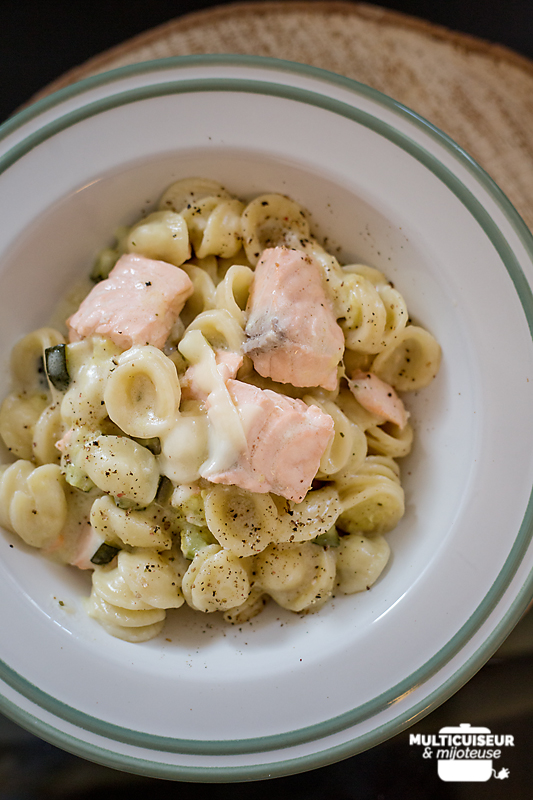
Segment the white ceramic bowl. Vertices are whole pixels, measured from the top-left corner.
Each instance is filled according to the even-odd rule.
[[[267,190],[286,193],[308,209],[316,231],[340,248],[341,256],[383,269],[404,295],[411,313],[437,337],[443,348],[443,368],[431,387],[410,400],[417,445],[403,468],[408,513],[389,538],[394,555],[387,571],[370,592],[336,599],[315,615],[300,617],[273,607],[241,628],[228,628],[210,617],[178,612],[161,637],[140,646],[113,639],[84,614],[80,600],[89,591],[87,574],[54,565],[5,533],[0,539],[0,709],[26,728],[64,748],[105,764],[166,779],[231,781],[286,774],[320,766],[375,745],[413,723],[457,690],[492,654],[521,615],[531,597],[533,449],[532,240],[522,221],[488,176],[448,138],[413,113],[375,91],[340,77],[299,65],[261,59],[213,56],[172,59],[118,70],[74,85],[22,112],[3,127],[0,145],[1,367],[5,375],[10,347],[21,335],[46,322],[58,298],[76,277],[89,271],[94,254],[111,240],[115,226],[133,221],[174,179],[194,175],[214,178],[245,199]]]

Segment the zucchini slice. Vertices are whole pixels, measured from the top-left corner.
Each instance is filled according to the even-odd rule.
[[[110,563],[119,551],[121,549],[119,548],[104,542],[98,548],[90,560],[94,565],[104,565]]]
[[[67,357],[66,344],[61,343],[45,349],[44,354],[44,360],[46,373],[52,385],[61,392],[68,388],[70,381],[70,377],[67,365]]]
[[[162,505],[166,505],[170,503],[170,499],[174,490],[174,486],[168,477],[161,474],[156,494],[155,501]]]
[[[190,524],[186,524],[181,531],[181,551],[186,559],[192,560],[196,554],[209,545],[218,543],[207,527],[203,528]]]
[[[340,538],[335,526],[334,526],[326,532],[318,536],[311,541],[316,544],[322,546],[326,548],[334,547],[338,547],[340,543]]]

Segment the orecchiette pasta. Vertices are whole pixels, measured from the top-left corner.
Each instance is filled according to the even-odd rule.
[[[243,328],[245,327],[246,319],[245,309],[253,279],[253,272],[249,267],[239,264],[235,264],[229,267],[222,280],[217,286],[215,297],[216,307],[227,311],[238,324]]]
[[[159,471],[156,458],[149,449],[124,436],[100,435],[86,440],[83,447],[83,465],[88,476],[101,491],[117,497],[133,501],[142,507],[148,505],[155,497],[159,481]]]
[[[191,280],[193,285],[193,294],[189,297],[181,315],[185,327],[197,318],[201,313],[215,308],[216,288],[212,278],[209,274],[206,269],[194,264],[184,264],[183,268]]]
[[[336,570],[336,555],[333,548],[327,549],[309,543],[295,544],[272,544],[256,557],[257,582],[279,605],[292,611],[315,610],[324,604],[333,592]]]
[[[160,211],[151,214],[132,228],[129,233],[127,240],[127,251],[133,253],[140,253],[154,259],[162,260],[178,266],[184,263],[190,256],[189,234],[187,225],[182,216],[170,211]]]
[[[390,554],[390,547],[382,535],[367,537],[358,532],[342,537],[339,545],[337,557],[337,585],[342,593],[351,594],[368,590],[378,578],[387,564]]]
[[[68,351],[68,367],[70,378],[70,385],[63,397],[61,405],[61,415],[66,425],[73,427],[84,427],[96,431],[107,416],[104,398],[104,391],[108,377],[117,365],[116,357],[121,353],[120,349],[108,339],[96,337],[70,344]]]
[[[374,354],[380,352],[384,344],[387,319],[387,311],[377,289],[368,279],[357,273],[347,273],[344,280],[343,295],[345,299],[345,315],[340,323],[345,335],[346,347],[367,354]]]
[[[338,523],[341,528],[349,533],[361,531],[367,533],[384,533],[393,529],[404,514],[404,492],[396,475],[391,476],[391,470],[387,467],[381,470],[377,469],[368,469],[365,462],[357,474],[353,476],[349,486],[344,488],[340,495],[343,510],[339,517]],[[373,457],[368,457],[368,461]]]
[[[253,587],[247,599],[240,605],[226,611],[223,615],[224,621],[236,625],[240,625],[250,620],[262,611],[267,601],[267,596],[260,587]]]
[[[129,586],[120,572],[118,566],[110,569],[96,566],[92,578],[92,589],[90,597],[86,604],[87,613],[99,622],[110,633],[116,637],[132,642],[141,642],[152,638],[162,630],[166,614],[165,609],[155,608],[139,599],[135,593]]]
[[[227,258],[237,253],[241,246],[242,238],[241,216],[244,205],[235,198],[215,197],[211,196],[199,200],[182,210],[181,214],[188,226],[194,250],[198,258],[214,255]]]
[[[16,343],[12,350],[11,357],[11,370],[15,391],[26,393],[37,392],[47,387],[43,358],[43,354],[45,349],[65,342],[61,333],[51,328],[40,328],[24,337]]]
[[[384,426],[375,425],[368,428],[366,432],[368,447],[372,452],[387,455],[398,458],[408,455],[411,449],[413,438],[413,430],[411,424],[407,423],[404,429],[400,429],[395,425],[391,423]]]
[[[227,198],[232,196],[219,183],[211,179],[199,178],[186,178],[173,183],[164,193],[159,202],[159,207],[162,211],[170,209],[178,213],[188,206],[190,206],[207,197]]]
[[[118,507],[109,495],[103,495],[95,500],[91,508],[90,521],[93,528],[102,535],[103,540],[117,542],[134,547],[147,549],[168,550],[173,546],[173,522],[172,515],[162,507],[153,503],[142,509],[131,508],[127,509]]]
[[[96,620],[114,637],[133,643],[148,641],[156,636],[162,631],[166,616],[166,610],[151,607],[147,604],[137,602],[134,594],[124,582],[122,586],[122,596],[115,599],[118,605],[108,602],[94,585],[101,576],[100,570],[97,566],[93,578],[93,587],[90,597],[86,603],[86,610],[89,616]],[[130,603],[135,603],[135,607],[131,608]]]
[[[250,492],[235,486],[223,486],[217,485],[206,490],[204,497],[205,518],[207,526],[221,546],[238,556],[250,556],[263,550],[273,539],[277,540],[276,531],[281,531],[281,520],[275,504],[270,496]]]
[[[161,631],[166,615],[166,609],[180,607],[184,601],[181,584],[186,565],[177,555],[160,554],[138,548],[132,552],[120,551],[114,565],[96,566],[93,573],[91,595],[87,602],[87,613],[99,621],[112,635],[130,642],[141,642],[152,638]]]
[[[296,505],[285,500],[282,504],[278,499],[278,506],[280,510],[280,517],[281,531],[279,537],[279,542],[301,542],[313,540],[327,533],[335,524],[342,510],[342,505],[335,487],[330,485],[308,492],[304,500]]]
[[[18,535],[29,545],[40,548],[50,547],[60,534],[67,519],[67,504],[60,467],[54,464],[48,464],[37,467],[29,461],[21,459],[9,466],[4,468],[0,477],[0,524]]]
[[[404,328],[376,357],[373,367],[376,375],[389,383],[399,391],[416,391],[429,385],[436,375],[440,365],[440,346],[429,332],[419,326],[409,325]]]
[[[188,564],[176,553],[157,553],[150,549],[137,548],[134,552],[121,551],[117,558],[118,571],[128,586],[141,601],[157,608],[179,608],[184,602],[181,585]]]
[[[216,611],[225,611],[241,605],[246,601],[250,593],[250,581],[245,561],[219,545],[207,545],[196,553],[183,578],[182,587],[184,596],[188,604],[196,610],[205,612]]]
[[[202,259],[210,255],[214,255],[226,258],[234,256],[242,245],[242,212],[245,204],[231,195],[221,186],[215,182],[198,179],[186,179],[170,187],[163,196],[160,202],[160,208],[170,208],[179,214],[186,224],[196,257]]]
[[[408,313],[404,298],[388,281],[380,271],[364,265],[352,265],[343,267],[346,273],[358,275],[373,284],[382,302],[386,313],[381,342],[381,349],[394,340],[405,327],[408,320]]]
[[[242,216],[242,231],[244,246],[247,257],[252,265],[256,264],[262,252],[267,248],[281,245],[292,247],[302,244],[309,238],[309,224],[301,207],[291,199],[278,194],[265,194],[256,198],[245,207]]]
[[[192,331],[200,331],[211,346],[215,351],[220,349],[240,352],[242,348],[245,338],[242,328],[229,311],[223,308],[206,311],[198,315],[188,327],[185,333]]]
[[[19,458],[29,460],[33,455],[33,448],[34,430],[45,408],[48,404],[47,394],[39,393],[25,394],[11,393],[5,399],[0,408],[0,435],[9,451]]]
[[[39,465],[50,463],[60,463],[60,453],[56,445],[62,435],[63,423],[61,415],[61,408],[59,402],[55,402],[45,407],[33,427],[32,454],[31,458]]]
[[[0,524],[26,542],[59,561],[92,572],[92,588],[86,611],[112,635],[129,642],[144,642],[159,634],[169,613],[185,604],[197,612],[220,613],[229,624],[242,624],[260,613],[269,600],[296,613],[318,610],[336,590],[349,595],[369,589],[385,571],[391,549],[384,535],[395,527],[406,510],[398,463],[413,447],[413,427],[398,392],[421,390],[439,369],[440,347],[430,332],[410,322],[404,297],[378,269],[360,263],[342,265],[313,235],[304,209],[293,199],[272,192],[244,201],[210,178],[185,178],[168,187],[154,212],[115,232],[116,243],[100,252],[91,275],[96,286],[66,323],[70,341],[52,327],[40,328],[14,345],[11,361],[12,386],[0,409],[0,435],[13,460],[0,468]]]
[[[110,419],[130,437],[148,438],[159,435],[171,426],[178,411],[181,394],[179,381],[174,363],[155,347],[148,345],[131,347],[116,359],[117,366],[108,376],[103,397],[105,406]]]

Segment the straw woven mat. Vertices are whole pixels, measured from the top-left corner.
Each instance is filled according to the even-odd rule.
[[[532,230],[533,222],[533,63],[507,49],[372,5],[348,2],[302,2],[291,0],[287,2],[247,2],[211,8],[180,17],[140,35],[92,59],[64,75],[39,93],[38,97],[88,76],[120,66],[168,56],[213,53],[238,53],[270,56],[309,64],[336,72],[370,85],[412,108],[447,133],[481,164],[508,196]]]

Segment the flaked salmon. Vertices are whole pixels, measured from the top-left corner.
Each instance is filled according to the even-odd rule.
[[[75,553],[72,556],[68,563],[81,569],[94,569],[94,564],[90,561],[102,543],[102,538],[100,534],[92,528],[88,521],[83,531],[79,536]]]
[[[208,394],[206,390],[201,388],[198,378],[199,365],[190,365],[180,380],[181,390],[181,395],[183,400],[197,400],[203,403],[207,400]],[[220,350],[215,350],[215,360],[218,372],[224,382],[231,378],[235,378],[239,369],[243,363],[243,356],[233,351]]]
[[[400,398],[395,391],[394,388],[371,372],[357,371],[348,382],[349,387],[356,400],[368,411],[380,418],[381,422],[389,421],[403,429],[407,423],[409,414]]]
[[[256,371],[261,375],[282,383],[289,383],[296,387],[319,386],[332,391],[337,387],[337,366],[342,357],[345,343],[343,333],[337,322],[325,290],[320,267],[311,256],[301,251],[283,247],[265,249],[257,264],[247,308],[248,318],[245,330],[248,337],[243,351],[251,357]]]
[[[149,345],[162,348],[187,299],[193,292],[193,284],[185,271],[168,263],[132,254],[126,254],[119,259],[107,278],[96,285],[82,302],[78,310],[67,321],[70,341],[77,341],[92,335],[107,336],[120,347],[127,349],[135,344]]]
[[[321,458],[333,435],[334,429],[333,419],[315,406],[307,406],[303,401],[295,399],[236,380],[230,379],[227,384],[230,395],[239,412],[246,436],[247,450],[241,453],[233,466],[224,472],[209,475],[210,482],[235,485],[252,492],[264,493],[271,492],[297,502],[303,501],[319,468]]]

